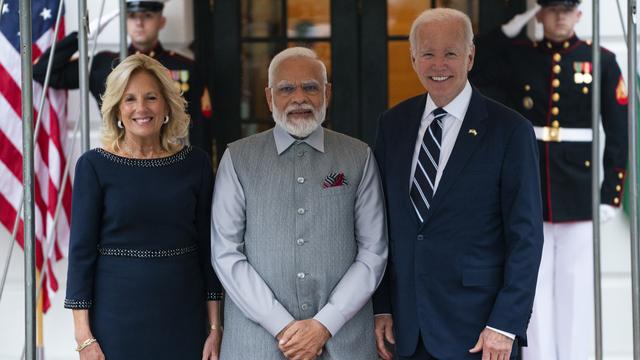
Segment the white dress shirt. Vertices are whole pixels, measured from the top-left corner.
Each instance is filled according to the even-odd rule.
[[[443,125],[439,159],[437,172],[434,187],[434,194],[435,194],[444,170],[453,149],[455,142],[468,108],[471,99],[472,91],[471,84],[467,81],[465,86],[458,96],[443,108],[447,113],[442,120]],[[411,175],[408,180],[409,188],[411,188],[420,150],[424,135],[433,120],[434,116],[432,112],[438,107],[433,101],[430,95],[427,95],[427,99],[424,112],[421,121],[414,149],[411,170]]]

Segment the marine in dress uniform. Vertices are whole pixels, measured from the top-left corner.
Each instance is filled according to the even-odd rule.
[[[176,85],[180,87],[188,104],[187,111],[191,117],[192,124],[189,133],[190,144],[196,146],[207,152],[211,158],[212,150],[212,113],[210,97],[206,85],[202,82],[205,78],[199,74],[194,61],[175,52],[164,49],[157,38],[155,48],[145,51],[138,50],[134,41],[128,48],[128,54],[143,53],[156,59],[168,69]],[[73,32],[57,43],[50,78],[50,87],[60,89],[75,89],[79,87],[79,70],[78,59],[74,55],[78,50],[78,43],[77,32]],[[119,53],[108,51],[96,53],[89,74],[89,90],[100,106],[101,96],[105,90],[107,76],[119,62]],[[142,1],[127,0],[127,10],[129,14],[139,12],[162,12],[166,0]],[[50,48],[38,60],[33,69],[33,76],[35,80],[44,83]]]
[[[472,83],[519,112],[533,123],[540,151],[540,169],[543,203],[545,241],[531,322],[528,333],[529,345],[523,352],[525,360],[588,359],[593,335],[593,272],[591,184],[591,151],[593,135],[591,127],[591,112],[593,79],[592,42],[579,39],[572,30],[580,17],[579,0],[537,0],[542,9],[534,12],[545,28],[545,38],[540,41],[531,41],[525,38],[508,38],[507,23],[502,28],[477,39],[476,63],[471,76]],[[621,204],[627,159],[627,92],[615,55],[601,47],[601,119],[606,137],[603,159],[604,177],[601,188],[601,214],[610,216]],[[566,37],[560,41],[549,38],[551,25],[544,21],[545,12],[554,12],[552,16],[577,16]]]

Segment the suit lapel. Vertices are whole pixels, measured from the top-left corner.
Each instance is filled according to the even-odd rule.
[[[411,167],[416,144],[417,136],[427,100],[427,95],[425,94],[419,98],[414,107],[409,110],[408,117],[409,117],[408,126],[402,129],[399,143],[401,147],[398,159],[402,159],[401,170],[401,182],[402,196],[405,200],[405,205],[416,223],[420,224],[414,208],[411,202],[410,195]]]
[[[486,120],[487,115],[486,108],[484,101],[478,92],[474,88],[470,103],[449,159],[445,167],[444,171],[433,199],[431,207],[427,214],[423,225],[426,224],[432,215],[446,198],[447,193],[455,182],[462,170],[480,142],[486,132]]]

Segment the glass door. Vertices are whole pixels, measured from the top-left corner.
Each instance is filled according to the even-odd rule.
[[[242,137],[247,136],[271,128],[274,124],[263,92],[268,82],[268,65],[275,54],[288,47],[301,46],[311,48],[320,56],[327,67],[329,79],[331,79],[331,21],[330,0],[241,0],[241,75],[240,120]]]
[[[413,70],[410,55],[409,35],[412,23],[416,15],[429,8],[438,7],[455,8],[467,14],[471,19],[475,31],[477,31],[479,6],[479,1],[463,0],[387,0],[387,7],[388,16],[387,21],[388,57],[388,106],[391,107],[406,99],[424,92],[424,88],[419,81]]]
[[[270,128],[274,125],[263,93],[267,83],[268,64],[275,54],[289,46],[306,46],[315,50],[327,65],[329,80],[332,84],[333,96],[327,115],[325,126],[374,144],[378,115],[402,100],[424,92],[411,66],[408,37],[412,21],[423,10],[434,7],[453,7],[466,13],[471,17],[475,32],[490,31],[527,7],[525,0],[411,0],[254,0],[220,1],[194,1],[196,25],[196,48],[205,56],[204,67],[209,75],[209,87],[212,91],[215,135],[220,156],[229,142]]]

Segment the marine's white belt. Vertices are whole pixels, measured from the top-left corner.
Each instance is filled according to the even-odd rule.
[[[547,126],[543,127],[534,126],[534,131],[537,139],[541,141],[550,142],[591,142],[593,138],[593,132],[591,128],[564,128],[560,127],[556,128]]]

